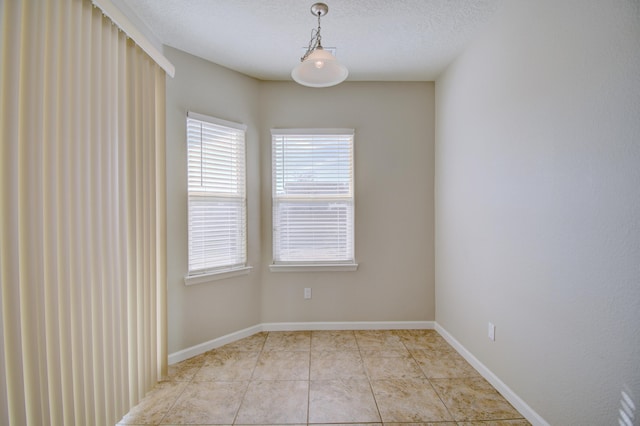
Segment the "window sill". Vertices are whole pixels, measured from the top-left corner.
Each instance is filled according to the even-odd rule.
[[[218,271],[195,275],[188,275],[184,277],[184,284],[188,286],[193,285],[214,281],[225,279],[237,276],[249,274],[252,269],[251,265],[237,268],[222,270]]]
[[[343,272],[356,271],[358,267],[357,263],[339,264],[271,264],[269,267],[271,272]]]

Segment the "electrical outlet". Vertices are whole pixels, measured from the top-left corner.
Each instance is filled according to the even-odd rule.
[[[495,341],[495,325],[490,322],[488,324],[488,337],[491,341]]]
[[[312,297],[312,289],[310,288],[304,288],[304,299],[311,299]]]

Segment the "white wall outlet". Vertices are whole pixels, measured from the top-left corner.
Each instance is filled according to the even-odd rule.
[[[312,289],[310,288],[304,288],[304,299],[311,299],[312,297]]]
[[[491,341],[495,341],[495,326],[493,323],[489,322],[488,325],[488,337]]]

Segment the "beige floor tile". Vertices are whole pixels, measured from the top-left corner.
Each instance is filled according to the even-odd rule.
[[[458,426],[532,426],[527,420],[523,419],[516,419],[514,420],[503,420],[489,421],[467,422],[458,422]]]
[[[426,378],[424,379],[403,379],[381,380],[372,380],[371,383],[375,397],[383,422],[425,422],[448,421],[453,420],[442,402]]]
[[[277,424],[306,423],[308,408],[308,381],[256,381],[250,383],[249,387],[240,407],[235,423],[240,424]]]
[[[246,381],[250,380],[258,359],[259,352],[239,351],[215,351],[207,354],[204,364],[194,377],[194,381]]]
[[[232,424],[249,382],[200,382],[193,383],[185,390],[172,408],[162,420],[161,424],[186,424],[191,425],[198,424],[202,425],[213,424]]]
[[[263,351],[310,351],[311,331],[298,331],[296,332],[269,332],[264,346]]]
[[[359,351],[311,351],[311,359],[310,376],[311,380],[325,380],[354,378],[367,379],[367,377],[362,359]]]
[[[378,350],[364,349],[360,350],[361,354],[363,358],[398,358],[400,357],[411,358],[411,354],[410,351],[403,347],[402,348],[392,349],[384,349]]]
[[[344,423],[359,422],[377,422],[381,421],[368,379],[345,379],[343,380],[323,380],[310,382],[309,401],[309,423],[333,423],[340,422]]]
[[[385,423],[384,426],[457,426],[458,424],[459,423],[453,422],[438,422],[416,423],[406,423],[402,422],[404,423]]]
[[[176,381],[191,381],[196,374],[204,364],[206,357],[204,353],[200,355],[196,356],[178,363],[168,366],[168,376],[163,380]]]
[[[417,362],[422,370],[428,378],[462,378],[467,377],[480,378],[479,373],[461,356],[456,351],[426,350],[412,350],[411,353],[413,357]]]
[[[384,423],[384,426],[455,426],[459,425],[455,422],[429,422],[423,423],[425,422],[415,423],[405,423],[407,422],[399,423],[392,423],[386,422],[388,423]]]
[[[358,350],[356,339],[353,331],[313,331],[311,335],[311,350],[330,351],[347,351]]]
[[[135,425],[153,425],[158,424],[175,403],[179,397],[187,387],[189,383],[183,382],[161,382],[154,387],[141,402],[132,409],[120,422],[120,424]]]
[[[421,349],[425,350],[444,349],[454,350],[435,330],[398,330],[397,333],[404,345],[409,349]]]
[[[267,337],[268,333],[264,332],[259,332],[248,337],[229,344],[223,346],[218,350],[237,351],[260,351],[262,350]]]
[[[390,330],[359,330],[354,332],[358,346],[362,350],[401,350],[405,348],[399,336]]]
[[[421,378],[425,378],[425,375],[417,363],[408,352],[398,351],[367,351],[363,353],[363,361],[368,377],[373,380],[384,379],[398,379]]]
[[[327,424],[323,423],[309,423],[309,425],[316,426],[383,426],[383,424],[381,423],[331,423]]]
[[[431,382],[448,409],[457,421],[495,420],[514,419],[522,418],[522,416],[483,378],[459,378],[455,379],[431,379]]]
[[[257,364],[253,373],[252,380],[309,380],[310,353],[305,351],[267,351],[260,354]]]

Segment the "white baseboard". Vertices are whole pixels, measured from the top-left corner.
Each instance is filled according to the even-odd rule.
[[[527,404],[512,390],[470,352],[459,342],[441,326],[435,322],[435,330],[450,344],[455,348],[458,353],[462,356],[490,383],[534,426],[549,426],[549,424]]]
[[[187,348],[168,355],[168,364],[171,365],[176,363],[193,357],[208,351],[250,336],[263,330],[261,325],[257,325],[235,332],[231,333],[209,341]]]
[[[262,331],[306,331],[329,330],[379,330],[402,329],[434,329],[434,321],[393,321],[387,322],[369,321],[347,322],[299,322],[277,323],[264,323],[249,327],[188,348],[168,355],[168,361],[169,365],[185,360],[211,350],[236,341]]]
[[[384,321],[380,322],[376,321],[358,321],[348,322],[302,322],[280,323],[265,323],[261,324],[263,331],[307,331],[330,330],[381,330],[404,329],[434,329],[434,321]]]

